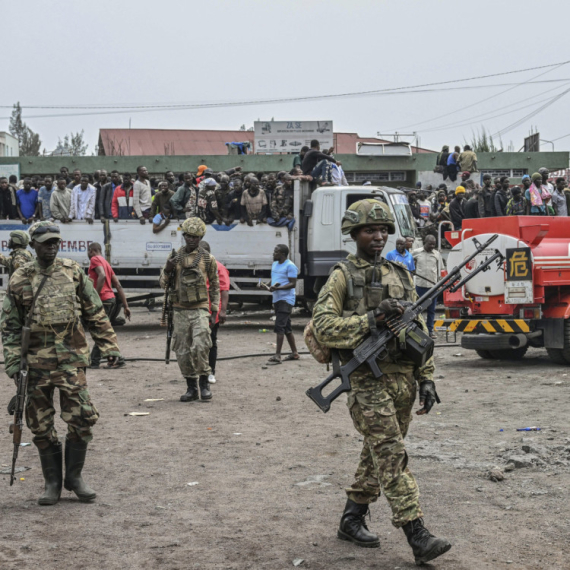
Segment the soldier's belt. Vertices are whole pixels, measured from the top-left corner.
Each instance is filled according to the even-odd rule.
[[[472,318],[468,319],[440,319],[435,321],[434,325],[435,329],[452,332],[475,333],[526,333],[531,332],[530,322],[523,319],[483,319]]]

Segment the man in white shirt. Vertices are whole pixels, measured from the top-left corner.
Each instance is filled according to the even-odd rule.
[[[139,166],[137,169],[137,179],[134,184],[133,189],[133,206],[136,217],[137,217],[142,225],[144,225],[146,220],[150,217],[152,201],[152,195],[148,172],[147,168],[143,166]]]
[[[413,251],[412,256],[414,260],[416,289],[417,293],[420,297],[424,294],[439,281],[443,263],[440,253],[435,249],[436,243],[436,238],[432,235],[427,235],[424,240],[424,247]],[[427,310],[427,325],[431,338],[437,338],[434,329],[435,314],[437,299],[434,299],[432,303]]]
[[[341,165],[338,163],[331,163],[331,176],[332,182],[334,186],[348,186],[348,183]]]
[[[74,187],[72,191],[69,215],[69,219],[85,220],[92,225],[95,211],[96,192],[96,188],[89,183],[89,179],[87,175],[81,175],[80,184]]]

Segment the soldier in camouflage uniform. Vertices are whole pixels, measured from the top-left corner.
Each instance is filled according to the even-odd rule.
[[[8,248],[12,250],[8,257],[0,253],[0,265],[7,267],[9,277],[11,277],[16,270],[33,259],[32,253],[26,249],[30,241],[28,234],[24,231],[20,230],[15,230],[10,233],[10,239],[8,243]]]
[[[404,442],[412,417],[412,409],[419,384],[421,410],[417,414],[428,413],[436,401],[433,357],[420,370],[399,351],[395,339],[388,346],[388,355],[377,362],[384,376],[376,378],[365,363],[351,375],[351,391],[348,397],[348,405],[355,427],[365,439],[353,485],[346,490],[348,498],[337,536],[363,547],[379,547],[378,537],[369,531],[364,522],[369,504],[375,502],[382,489],[392,509],[394,526],[404,530],[418,563],[430,560],[446,552],[451,546],[447,541],[433,537],[423,525],[418,486],[407,465],[408,459]],[[323,345],[340,351],[341,362],[346,363],[351,357],[352,352],[369,334],[371,327],[383,327],[386,319],[402,313],[403,308],[399,301],[416,301],[416,294],[410,274],[400,264],[382,259],[375,266],[389,234],[395,233],[395,225],[389,208],[377,200],[367,199],[354,203],[343,217],[342,234],[349,234],[356,242],[357,252],[336,266],[320,293],[313,312],[313,327],[317,340]],[[381,283],[381,287],[370,287],[371,282]],[[422,319],[421,326],[427,331]]]
[[[198,246],[206,231],[206,225],[198,218],[191,218],[184,221],[182,225],[183,236],[186,244],[167,260],[160,277],[160,286],[165,289],[173,282],[171,297],[173,304],[173,349],[176,354],[179,368],[187,383],[187,392],[179,399],[185,403],[199,399],[197,381],[199,381],[201,400],[208,400],[212,398],[208,377],[212,371],[209,365],[209,350],[212,345],[210,327],[215,324],[220,298],[219,281],[215,257]],[[212,315],[209,314],[209,300],[212,308]]]
[[[35,250],[37,259],[16,270],[10,281],[0,320],[6,373],[17,382],[20,365],[22,327],[41,283],[47,277],[33,307],[28,357],[29,375],[26,421],[34,436],[33,440],[39,451],[45,483],[45,491],[39,500],[39,505],[54,505],[59,499],[63,483],[67,490],[73,491],[81,501],[90,501],[96,497],[95,492],[86,485],[81,476],[88,444],[92,439],[92,427],[100,416],[92,403],[87,389],[85,370],[89,363],[90,352],[82,322],[86,322],[93,338],[104,356],[112,363],[120,356],[116,336],[90,279],[76,262],[68,259],[57,259],[60,240],[60,229],[53,222],[43,221],[30,226],[31,247]],[[65,481],[62,475],[62,449],[54,425],[55,412],[53,398],[55,388],[59,389],[62,418],[68,425],[65,449]]]

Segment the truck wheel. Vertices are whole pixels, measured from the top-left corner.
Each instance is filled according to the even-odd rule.
[[[547,352],[549,357],[554,363],[562,365],[566,365],[570,363],[570,321],[566,320],[564,324],[564,347],[566,348],[561,349],[547,348]]]
[[[486,359],[493,359],[495,358],[491,353],[489,350],[477,349],[476,352],[481,358]]]
[[[510,349],[490,350],[491,357],[498,360],[518,360],[522,359],[528,350],[528,346],[515,349]]]

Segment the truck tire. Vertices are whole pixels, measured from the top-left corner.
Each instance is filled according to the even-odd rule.
[[[476,352],[479,356],[480,357],[484,359],[493,359],[495,358],[491,353],[489,350],[479,349],[477,349]]]
[[[499,360],[518,360],[522,359],[528,350],[528,345],[523,347],[514,349],[510,349],[490,350],[491,358]]]
[[[564,323],[564,349],[547,348],[547,352],[549,357],[555,364],[566,365],[570,363],[570,321],[566,320]]]

